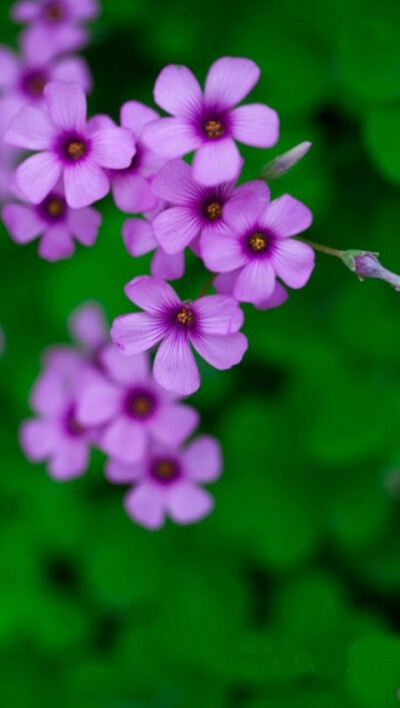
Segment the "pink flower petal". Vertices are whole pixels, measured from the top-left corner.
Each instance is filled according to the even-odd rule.
[[[154,438],[159,442],[171,446],[178,446],[184,442],[194,431],[199,423],[199,415],[196,409],[189,406],[177,403],[172,403],[161,405],[153,418],[149,420],[148,427]]]
[[[255,259],[246,264],[238,275],[233,292],[234,297],[240,301],[254,303],[261,302],[269,298],[273,293],[275,286],[275,273],[270,261],[263,259]]]
[[[71,130],[75,130],[80,132],[84,130],[86,119],[86,98],[84,90],[81,85],[75,82],[67,82],[51,81],[46,86],[44,90],[44,95],[50,116],[53,122],[57,127],[67,131]]]
[[[43,461],[51,455],[57,443],[57,433],[56,426],[51,422],[47,420],[36,420],[32,419],[24,422],[21,427],[20,432],[20,440],[21,446],[26,456],[31,460],[35,462]]]
[[[124,291],[128,298],[139,307],[148,312],[154,314],[159,314],[164,308],[168,308],[176,306],[180,304],[180,300],[172,287],[160,279],[149,276],[138,276],[128,283],[125,287]]]
[[[149,349],[160,341],[165,335],[165,330],[159,327],[152,316],[143,312],[119,316],[114,321],[111,330],[111,337],[113,341],[124,355],[132,355]]]
[[[157,242],[153,234],[151,224],[145,220],[137,218],[131,218],[124,222],[122,231],[123,239],[127,250],[129,254],[135,257],[145,254],[157,247]]]
[[[150,368],[148,355],[144,353],[140,353],[132,356],[127,357],[122,355],[115,346],[110,344],[104,347],[100,355],[100,360],[106,372],[111,379],[125,386],[137,382],[146,383],[150,376]]]
[[[203,190],[193,179],[191,166],[179,158],[170,161],[165,164],[154,178],[152,182],[152,188],[155,195],[174,205],[185,206],[189,206],[197,203],[201,197]]]
[[[104,129],[94,132],[91,136],[91,158],[102,167],[113,169],[121,169],[128,168],[134,155],[136,154],[136,149],[133,135],[131,131],[124,128],[115,127],[113,128]]]
[[[229,334],[237,332],[244,322],[244,315],[236,300],[231,297],[220,295],[208,295],[195,301],[194,306],[199,319],[199,326],[202,332],[208,335],[216,334],[221,335]]]
[[[86,159],[80,163],[64,168],[64,181],[66,201],[70,207],[77,209],[89,206],[93,203],[101,199],[108,193],[110,186],[109,179],[101,168],[92,159]]]
[[[247,259],[239,239],[229,233],[223,234],[216,234],[209,232],[202,234],[200,241],[200,248],[201,256],[207,268],[213,272],[229,272],[242,266],[246,263]]]
[[[55,185],[61,174],[62,168],[60,163],[51,152],[44,152],[32,156],[27,159],[17,168],[16,175],[17,184],[26,198],[34,204],[39,204],[49,193]]]
[[[68,211],[67,220],[68,226],[74,236],[82,245],[89,246],[93,245],[97,238],[99,228],[102,222],[102,215],[96,209],[89,207],[79,209],[71,209]]]
[[[25,29],[20,36],[20,42],[26,56],[35,57],[37,63],[45,63],[53,59],[61,54],[79,49],[87,42],[88,36],[86,29],[70,23],[65,23],[55,26],[51,24],[47,25],[41,22],[33,24]]]
[[[26,106],[14,117],[5,134],[4,138],[7,143],[23,148],[33,150],[47,150],[52,146],[56,133],[55,129],[45,111],[33,106]]]
[[[174,116],[190,118],[196,115],[201,108],[202,100],[202,94],[200,86],[197,80],[191,71],[186,67],[171,64],[165,67],[160,73],[156,81],[154,89],[154,96],[155,102],[167,112]]]
[[[121,211],[129,213],[138,213],[148,211],[154,208],[157,203],[157,199],[152,191],[149,181],[140,175],[136,174],[118,174],[111,176],[112,180],[112,189],[114,200],[116,205]]]
[[[170,159],[180,157],[199,148],[203,141],[191,124],[180,118],[162,118],[152,123],[148,124],[144,130],[142,139],[144,144],[154,152],[163,157]]]
[[[191,481],[205,483],[212,482],[219,478],[221,474],[222,464],[221,448],[219,443],[214,437],[207,435],[202,435],[189,444],[183,453],[183,460],[185,471]]]
[[[67,0],[67,5],[69,9],[70,13],[74,19],[78,19],[84,21],[89,21],[97,17],[100,12],[100,8],[99,3],[95,0]]]
[[[108,326],[106,322],[102,308],[96,303],[86,303],[74,311],[70,319],[69,325],[69,329],[74,339],[84,347],[90,351],[95,351],[104,344],[108,337]]]
[[[43,230],[43,224],[33,209],[29,207],[16,204],[7,204],[3,207],[2,214],[2,218],[14,241],[20,244],[25,244],[36,238]]]
[[[101,448],[111,457],[126,464],[136,463],[144,459],[147,447],[147,438],[144,427],[134,421],[122,417],[118,419],[107,428],[101,438]]]
[[[178,280],[183,277],[185,267],[184,256],[184,252],[172,255],[168,254],[160,247],[158,247],[153,257],[151,264],[151,274],[156,277],[168,280]]]
[[[277,114],[274,110],[263,104],[249,104],[235,109],[231,114],[233,136],[239,141],[247,145],[263,148],[267,148],[273,146],[277,141],[279,137],[279,119]]]
[[[222,108],[230,108],[243,100],[258,81],[260,76],[260,69],[253,61],[243,58],[224,57],[216,61],[211,67],[207,76],[205,88],[205,97],[208,104],[216,104]]]
[[[152,222],[154,236],[166,252],[172,255],[181,252],[195,238],[199,235],[201,227],[201,219],[194,213],[192,208],[179,206],[169,208],[161,212]]]
[[[314,268],[314,252],[312,248],[306,244],[292,239],[286,239],[276,243],[273,254],[272,261],[273,265],[278,276],[290,287],[297,289],[302,287],[307,283]]]
[[[118,387],[104,380],[99,376],[97,380],[89,383],[83,388],[78,403],[76,415],[79,422],[86,426],[96,426],[104,424],[112,420],[120,411],[122,407],[122,392]]]
[[[139,138],[145,126],[149,123],[159,118],[159,114],[154,110],[142,103],[137,101],[131,100],[124,104],[121,109],[121,124],[122,126],[130,129],[134,134],[136,138]]]
[[[40,241],[38,251],[39,255],[46,260],[51,261],[55,261],[70,257],[75,252],[75,245],[69,229],[63,224],[50,227],[44,234]]]
[[[165,495],[165,501],[167,509],[171,517],[176,523],[184,525],[196,522],[208,515],[212,510],[214,506],[214,501],[211,495],[206,491],[194,485],[187,482],[181,482],[168,489]]]
[[[17,82],[20,69],[20,61],[14,51],[5,46],[0,46],[0,89],[3,91],[14,87]]]
[[[64,57],[57,63],[54,66],[52,73],[52,80],[59,81],[75,82],[81,85],[85,92],[85,93],[89,93],[92,87],[92,77],[88,66],[86,62],[82,57]]]
[[[237,333],[226,335],[196,336],[191,339],[193,346],[200,356],[212,366],[217,369],[222,370],[226,370],[237,364],[241,361],[248,346],[246,337],[241,333]]]
[[[231,232],[238,235],[243,235],[252,229],[256,229],[263,216],[269,203],[270,195],[270,191],[267,185],[261,182],[249,182],[236,189],[234,197],[224,206],[223,216],[226,223],[223,231],[227,233]]]
[[[193,175],[195,180],[204,185],[209,186],[213,186],[236,179],[240,173],[242,162],[239,152],[234,142],[231,138],[225,138],[217,140],[205,142],[197,151],[194,157],[193,164]]]
[[[153,530],[158,529],[163,525],[165,518],[164,504],[162,492],[158,486],[153,483],[148,482],[140,484],[126,495],[124,502],[125,509],[129,516],[140,525]]]
[[[112,459],[108,459],[104,470],[106,479],[110,482],[116,484],[127,484],[135,482],[141,479],[144,475],[145,470],[143,464],[128,465]]]
[[[274,290],[269,298],[261,302],[255,303],[255,307],[260,310],[270,309],[278,307],[284,303],[288,299],[288,295],[287,291],[280,283],[276,281]]]
[[[220,294],[232,295],[236,281],[238,275],[240,271],[240,268],[238,269],[217,275],[213,282],[213,285],[217,292]]]
[[[187,339],[172,331],[162,342],[157,352],[154,363],[153,374],[155,379],[158,384],[167,390],[185,396],[195,392],[200,387],[200,377],[197,365]]]
[[[311,211],[303,203],[287,194],[286,194],[271,202],[261,219],[260,224],[266,228],[271,230],[275,235],[281,238],[286,238],[297,234],[307,229],[311,225],[313,217]]]
[[[49,461],[49,474],[58,481],[63,481],[71,479],[81,475],[86,471],[89,461],[89,451],[87,443],[83,441],[71,440],[59,447],[53,458]]]

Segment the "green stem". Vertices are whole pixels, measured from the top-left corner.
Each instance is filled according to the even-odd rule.
[[[342,259],[346,252],[345,251],[336,249],[316,243],[303,238],[299,238],[297,239],[308,245],[315,250],[324,253],[328,255],[334,256]]]

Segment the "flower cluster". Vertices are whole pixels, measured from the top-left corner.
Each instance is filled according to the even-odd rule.
[[[76,342],[75,347],[53,347],[44,356],[43,370],[32,391],[31,406],[37,416],[21,426],[21,444],[27,456],[34,462],[46,461],[50,475],[56,480],[63,481],[82,475],[88,467],[90,450],[94,445],[108,456],[105,472],[109,482],[132,486],[124,500],[127,513],[138,523],[152,529],[161,527],[167,514],[178,524],[188,524],[199,520],[209,513],[213,506],[213,498],[200,484],[215,481],[221,473],[221,454],[217,440],[203,434],[187,444],[187,440],[198,427],[199,415],[196,410],[156,384],[151,375],[148,356],[144,353],[124,358],[109,340],[102,311],[95,305],[84,305],[71,318],[71,330]]]
[[[32,406],[40,418],[24,425],[22,439],[25,452],[33,459],[48,459],[50,474],[62,479],[82,473],[87,467],[89,447],[94,444],[110,457],[105,471],[110,481],[135,483],[134,491],[127,497],[126,506],[131,515],[146,526],[159,527],[166,511],[179,523],[198,519],[211,509],[211,498],[194,483],[214,480],[221,470],[216,442],[203,437],[182,451],[181,446],[198,424],[198,414],[179,399],[198,390],[201,380],[193,351],[215,369],[226,370],[242,361],[248,342],[241,330],[245,318],[240,303],[249,303],[261,310],[279,306],[288,298],[286,287],[297,289],[306,285],[314,266],[314,250],[295,237],[309,227],[313,218],[308,207],[287,194],[273,201],[264,177],[241,183],[243,161],[238,144],[264,149],[276,144],[280,132],[277,112],[262,103],[241,104],[260,78],[260,68],[249,58],[223,57],[212,63],[203,89],[189,68],[170,64],[161,71],[154,86],[154,101],[168,116],[132,99],[121,107],[119,126],[104,113],[88,118],[86,94],[90,86],[90,74],[81,59],[64,55],[81,47],[87,37],[83,23],[97,14],[95,0],[22,0],[15,6],[14,17],[27,25],[21,36],[21,56],[16,56],[4,48],[0,54],[1,91],[0,126],[15,164],[2,217],[13,239],[22,245],[40,236],[39,255],[50,261],[72,256],[76,241],[86,246],[94,245],[102,218],[93,205],[111,192],[117,209],[129,215],[122,228],[123,242],[132,258],[154,251],[150,275],[138,276],[126,285],[125,294],[140,310],[116,318],[110,331],[113,344],[107,343],[93,312],[85,311],[74,321],[86,346],[85,352],[51,351],[33,395]],[[201,261],[213,294],[208,294],[208,287],[194,299],[178,295],[167,281],[179,280],[186,270],[185,253],[187,247]],[[296,151],[279,168],[281,173],[302,156]],[[47,46],[45,51],[37,49],[39,43]]]

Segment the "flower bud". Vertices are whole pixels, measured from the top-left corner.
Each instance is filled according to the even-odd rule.
[[[351,271],[356,273],[361,280],[368,278],[377,278],[386,281],[396,289],[394,290],[400,290],[400,276],[383,267],[380,263],[377,257],[378,253],[369,252],[358,250],[349,250],[343,253],[342,259],[345,264]]]
[[[267,182],[280,177],[283,175],[303,158],[309,150],[312,144],[311,142],[305,141],[296,146],[282,155],[278,156],[264,167],[259,177]]]

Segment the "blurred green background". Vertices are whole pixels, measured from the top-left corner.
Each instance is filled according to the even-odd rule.
[[[242,365],[227,373],[203,367],[203,387],[191,400],[202,413],[202,429],[221,438],[225,461],[223,478],[211,488],[217,499],[215,514],[196,526],[181,529],[170,524],[158,534],[134,526],[121,507],[123,489],[110,487],[102,478],[102,456],[97,454],[86,477],[67,484],[51,482],[43,466],[30,465],[19,450],[16,429],[29,413],[27,399],[44,347],[68,341],[67,319],[72,309],[87,299],[102,302],[110,319],[130,309],[122,286],[136,274],[148,272],[149,258],[133,260],[125,252],[120,234],[123,218],[107,198],[102,205],[105,220],[96,247],[78,251],[71,260],[50,265],[37,257],[35,244],[22,248],[12,243],[1,224],[0,320],[6,333],[6,351],[0,362],[2,472],[0,479],[0,706],[14,708],[396,708],[400,677],[400,295],[378,280],[361,283],[339,261],[320,254],[310,283],[277,311],[258,312],[247,306],[245,330],[251,345]],[[245,179],[256,177],[264,163],[304,139],[313,141],[312,151],[290,174],[271,185],[275,196],[287,191],[309,204],[316,217],[308,238],[334,247],[378,250],[386,266],[400,272],[400,6],[398,0],[286,0],[243,3],[165,0],[104,0],[102,17],[94,24],[92,45],[84,52],[94,73],[95,88],[89,102],[91,112],[108,112],[117,118],[120,104],[131,97],[152,103],[152,85],[159,70],[170,61],[189,65],[202,80],[210,63],[223,54],[252,57],[262,68],[262,77],[251,97],[277,108],[281,118],[281,140],[273,151],[246,150]],[[200,264],[193,260],[178,290],[184,297],[195,297],[206,278]],[[1,0],[0,12],[1,41],[15,45],[16,29],[8,19],[10,0]]]

